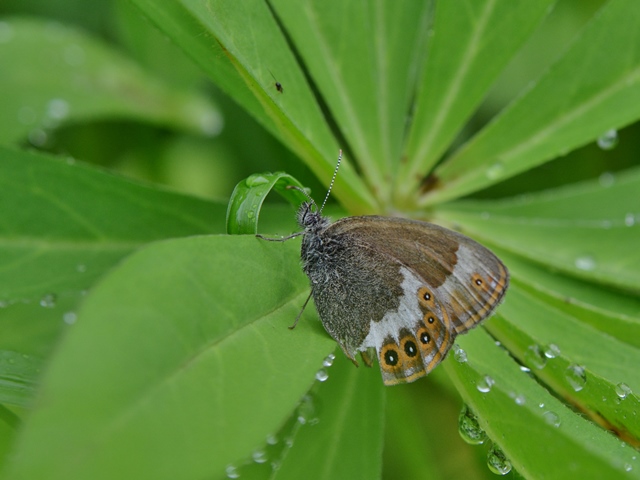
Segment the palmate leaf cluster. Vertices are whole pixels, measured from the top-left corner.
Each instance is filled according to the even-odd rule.
[[[8,4],[0,17],[0,185],[0,479],[217,478],[355,478],[490,478],[486,450],[493,468],[528,478],[640,478],[640,299],[640,173],[633,139],[640,111],[640,5],[634,0],[587,1],[570,16],[570,2],[495,0],[397,2],[136,0],[96,3],[96,14],[117,24],[108,34],[76,17],[53,21],[58,12]],[[308,294],[308,284],[299,267],[299,242],[263,242],[238,232],[289,233],[295,229],[293,208],[262,202],[273,187],[295,203],[301,199],[285,187],[313,176],[328,186],[340,147],[346,156],[333,190],[333,214],[397,214],[433,221],[464,232],[493,249],[510,268],[513,285],[495,317],[457,341],[455,351],[433,375],[412,385],[384,388],[377,369],[353,368],[308,308],[295,331],[287,330]],[[194,195],[203,178],[217,179],[226,195],[237,185],[227,218],[227,202]],[[458,434],[458,414],[464,403],[463,435],[491,446],[466,446]],[[259,129],[227,102],[228,97],[260,125]],[[300,181],[287,174],[262,173],[283,166]],[[309,180],[319,201],[323,188]],[[170,179],[171,190],[156,183]]]

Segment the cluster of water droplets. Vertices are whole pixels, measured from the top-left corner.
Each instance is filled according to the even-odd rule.
[[[335,358],[335,354],[331,353],[324,358],[321,369],[316,374],[316,379],[319,383],[315,384],[308,393],[303,396],[290,418],[283,426],[278,434],[271,434],[266,437],[264,445],[253,452],[250,458],[242,463],[228,465],[225,471],[227,478],[235,479],[243,476],[246,471],[247,476],[253,478],[253,469],[267,469],[271,472],[277,471],[280,467],[283,460],[293,446],[296,438],[301,428],[309,428],[319,423],[318,407],[315,393],[320,384],[328,379],[327,369],[333,365]]]

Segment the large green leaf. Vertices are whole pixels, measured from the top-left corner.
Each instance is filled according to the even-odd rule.
[[[613,435],[576,414],[523,371],[495,341],[480,328],[470,334],[459,338],[458,342],[465,352],[468,360],[462,364],[451,358],[444,364],[462,394],[465,401],[479,417],[480,424],[494,442],[498,444],[515,469],[526,478],[548,478],[552,479],[581,478],[640,478],[635,451]]]
[[[416,188],[424,176],[439,159],[482,99],[494,80],[526,40],[556,0],[530,1],[465,0],[453,2],[442,1],[437,4],[433,33],[429,43],[429,54],[425,65],[405,154],[406,160],[397,176],[396,195],[413,197]]]
[[[426,54],[426,42],[433,2],[365,2],[277,0],[273,2],[275,10],[300,51],[302,57],[357,161],[370,187],[385,204],[389,203],[391,182],[400,159],[405,132],[405,117],[414,93],[416,76]]]
[[[441,206],[437,211],[438,218],[461,225],[467,231],[507,250],[579,277],[631,291],[640,292],[640,258],[637,253],[640,236],[640,220],[637,216],[640,211],[640,170],[630,170],[602,183],[593,181],[544,193],[528,195],[520,199],[478,203],[462,202]]]
[[[432,180],[434,187],[420,202],[423,206],[468,194],[533,167],[596,139],[609,130],[625,126],[640,117],[640,50],[632,47],[640,43],[640,3],[634,0],[611,0],[604,6],[570,46],[563,57],[489,125],[437,169]]]
[[[102,118],[125,117],[208,135],[218,134],[222,126],[219,112],[205,96],[177,90],[151,76],[131,60],[104,44],[75,29],[48,21],[14,18],[3,20],[3,35],[10,40],[0,42],[0,64],[7,66],[0,77],[0,97],[2,104],[0,111],[0,144],[14,143],[27,138],[37,146],[46,143],[47,130],[66,122],[78,122]],[[34,65],[38,65],[38,71],[47,73],[34,74]]]
[[[328,184],[335,165],[339,147],[330,130],[301,67],[280,28],[265,2],[254,0],[239,2],[228,0],[216,0],[206,3],[189,0],[170,0],[160,4],[151,0],[134,0],[135,4],[193,58],[218,85],[269,130],[300,156],[315,173]],[[347,161],[342,169],[336,183],[335,195],[353,210],[361,212],[372,211],[376,202]],[[275,89],[275,81],[282,85],[284,94]]]
[[[219,236],[174,240],[157,243],[131,256],[93,289],[79,312],[79,321],[69,332],[48,369],[41,392],[17,442],[6,478],[39,479],[91,478],[95,480],[119,478],[180,479],[220,478],[228,465],[240,462],[277,430],[313,382],[324,357],[336,347],[320,325],[305,315],[294,332],[287,329],[307,296],[306,282],[298,264],[299,242],[273,244],[248,236]],[[52,442],[51,432],[64,432],[64,441]]]

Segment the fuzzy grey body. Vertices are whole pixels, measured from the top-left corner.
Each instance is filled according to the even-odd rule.
[[[310,279],[313,298],[319,315],[326,330],[337,341],[348,356],[353,360],[369,332],[371,322],[380,322],[388,311],[397,311],[402,290],[400,286],[402,279],[398,266],[390,262],[386,256],[363,244],[356,234],[341,229],[341,221],[332,224],[325,218],[307,209],[306,213],[301,209],[299,220],[305,231],[302,243],[301,255],[304,271]]]

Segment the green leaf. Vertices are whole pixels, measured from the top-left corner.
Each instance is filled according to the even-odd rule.
[[[433,2],[363,2],[278,0],[273,2],[275,10],[297,47],[317,86],[328,105],[370,187],[384,203],[389,203],[391,179],[400,160],[405,132],[405,120],[414,93],[416,76],[425,56],[426,42]]]
[[[494,80],[529,37],[556,0],[548,0],[532,2],[526,0],[508,1],[482,0],[466,0],[461,2],[441,2],[437,4],[434,27],[429,43],[427,60],[423,72],[410,133],[405,150],[407,161],[403,163],[397,177],[397,194],[413,196],[420,181],[442,155],[482,99]]]
[[[487,329],[517,358],[531,369],[535,375],[571,404],[615,431],[624,438],[640,438],[640,418],[632,413],[640,408],[640,400],[634,392],[640,392],[640,373],[637,367],[640,362],[640,349],[603,334],[596,329],[528,294],[516,286],[512,286],[509,293],[509,301],[502,306],[499,316],[487,324]],[[629,388],[627,392],[615,393],[618,388]]]
[[[310,399],[317,413],[311,425],[301,428],[273,478],[280,480],[306,478],[312,471],[314,479],[358,478],[375,478],[379,476],[382,462],[381,454],[382,450],[385,389],[381,382],[378,367],[357,369],[340,352],[334,366],[326,370],[329,376],[328,380],[312,393]]]
[[[247,236],[218,236],[174,240],[156,243],[132,255],[90,292],[79,313],[79,322],[69,331],[48,368],[39,397],[19,436],[7,473],[8,478],[39,479],[91,478],[95,480],[119,478],[189,479],[221,477],[227,466],[243,460],[282,424],[312,383],[324,357],[336,347],[319,323],[308,320],[306,314],[293,332],[288,329],[307,296],[307,282],[299,267],[298,242],[271,243]],[[53,431],[65,431],[65,442],[50,442]]]
[[[469,334],[459,337],[457,341],[467,354],[468,362],[460,363],[450,358],[445,363],[446,368],[462,395],[464,400],[479,417],[480,425],[494,442],[498,444],[518,473],[526,478],[564,479],[569,478],[640,478],[634,457],[636,452],[632,447],[621,448],[621,441],[611,434],[576,414],[520,369],[518,364],[481,328]],[[482,393],[477,387],[486,390],[486,375],[494,382],[488,392]]]
[[[576,318],[621,341],[640,348],[640,299],[618,292],[604,289],[599,286],[552,271],[500,249],[493,248],[494,252],[508,265],[512,278],[512,282],[539,298],[549,305]]]
[[[594,140],[609,130],[624,127],[640,117],[640,50],[629,47],[640,43],[640,4],[634,0],[610,0],[594,17],[559,60],[509,107],[476,136],[438,168],[434,172],[435,189],[427,193],[420,203],[424,206],[465,195],[543,163]]]
[[[35,379],[39,375],[42,363],[38,358],[24,354],[5,350],[0,352],[0,403],[6,405],[11,405],[23,407],[28,407],[35,391]]]
[[[310,201],[300,190],[287,187],[294,186],[303,189],[302,184],[288,174],[281,172],[272,173],[255,174],[240,182],[236,185],[229,201],[226,220],[228,234],[255,234],[258,230],[258,221],[264,199],[273,188],[289,202],[296,206],[305,201]]]
[[[197,62],[212,80],[301,158],[318,177],[328,184],[334,169],[339,146],[330,130],[304,73],[277,22],[265,2],[258,0],[249,0],[241,3],[230,0],[215,0],[206,4],[184,0],[169,0],[160,4],[151,0],[133,0],[138,7]],[[346,161],[336,182],[335,194],[351,211],[364,213],[374,211],[376,202],[350,164]],[[284,94],[275,89],[275,82],[282,83]]]
[[[0,298],[5,304],[18,301],[52,299],[80,292],[91,286],[107,269],[140,246],[158,239],[223,231],[224,207],[207,202],[146,186],[73,162],[38,154],[20,152],[0,147],[0,209],[3,213],[0,226]]]
[[[636,194],[640,186],[640,171],[632,170],[618,176],[618,180],[603,185],[593,181],[540,194],[530,195],[520,199],[478,203],[474,205],[469,202],[459,202],[437,208],[437,217],[463,226],[466,232],[484,239],[506,250],[578,277],[630,291],[640,292],[640,260],[637,253],[640,224],[635,218],[640,209],[640,197]]]
[[[221,128],[220,114],[207,98],[175,89],[150,76],[136,64],[119,53],[78,30],[48,21],[14,18],[3,20],[9,40],[0,43],[0,64],[9,65],[0,77],[0,95],[3,107],[0,111],[0,144],[15,143],[27,138],[38,147],[46,142],[46,131],[63,123],[93,120],[100,118],[126,117],[181,129],[200,134],[211,135],[218,133]],[[34,74],[34,65],[47,74]]]

